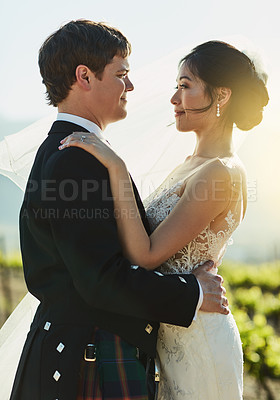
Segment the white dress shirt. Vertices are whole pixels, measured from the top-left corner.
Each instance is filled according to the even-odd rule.
[[[71,114],[65,113],[58,113],[57,116],[57,121],[64,121],[73,123],[78,125],[86,129],[90,132],[95,133],[97,137],[101,139],[106,140],[104,136],[100,127],[96,124],[91,121],[79,116]],[[197,312],[200,308],[202,304],[203,300],[203,293],[202,288],[198,280],[199,290],[199,298],[194,318],[195,321],[197,313]]]
[[[95,133],[98,138],[105,140],[104,136],[101,129],[98,125],[91,121],[79,116],[67,113],[58,113],[57,116],[57,121],[64,121],[73,123],[82,127],[92,133]]]

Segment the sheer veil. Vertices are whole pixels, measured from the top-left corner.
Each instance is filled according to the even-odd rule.
[[[134,91],[128,94],[128,115],[126,119],[110,125],[105,131],[105,135],[113,146],[123,158],[128,166],[141,194],[145,198],[160,182],[166,175],[188,155],[192,152],[195,141],[193,133],[178,133],[175,128],[173,110],[170,99],[174,92],[178,65],[179,61],[190,49],[181,48],[166,56],[130,73],[130,77],[135,87]],[[0,173],[8,177],[17,185],[24,190],[35,155],[39,146],[45,138],[50,127],[56,116],[56,110],[51,110],[50,114],[32,124],[26,128],[14,134],[5,137],[0,143]],[[238,135],[234,134],[235,147],[239,147],[246,135]]]
[[[129,75],[135,87],[135,91],[128,94],[128,117],[124,120],[111,125],[105,133],[111,144],[127,163],[128,167],[143,198],[149,196],[156,188],[170,171],[183,161],[186,156],[192,153],[195,141],[194,135],[190,133],[182,134],[177,132],[174,125],[173,108],[170,101],[176,81],[177,68],[179,60],[187,53],[186,49],[179,49],[171,54],[139,69]],[[8,177],[24,191],[27,180],[37,149],[46,136],[49,129],[57,113],[53,111],[50,114],[17,133],[5,137],[0,143],[0,173]],[[9,396],[18,362],[25,339],[38,304],[38,300],[28,293],[4,325],[0,331],[0,374],[1,400],[7,400]],[[239,147],[245,135],[238,136],[234,135],[235,146]]]

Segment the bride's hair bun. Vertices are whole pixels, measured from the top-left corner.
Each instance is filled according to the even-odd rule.
[[[257,73],[254,63],[248,56],[234,47],[226,43],[218,41],[210,41],[198,46],[189,54],[181,60],[180,64],[186,63],[193,74],[203,80],[206,85],[207,91],[213,105],[217,87],[225,87],[230,88],[232,93],[230,102],[224,115],[228,122],[235,123],[238,128],[246,131],[251,129],[262,121],[263,113],[263,108],[267,105],[269,98],[266,86],[267,75],[263,73]]]
[[[229,116],[239,129],[246,131],[251,129],[256,126],[262,121],[263,115],[263,109],[268,103],[269,98],[265,82],[256,72],[253,65],[252,79],[244,77],[232,91],[232,98],[229,107]]]

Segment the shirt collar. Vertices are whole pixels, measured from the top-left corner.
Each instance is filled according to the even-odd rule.
[[[65,121],[73,123],[82,127],[90,132],[95,133],[98,138],[106,140],[102,132],[102,131],[98,125],[91,121],[79,116],[67,113],[59,113],[58,112],[56,121]]]

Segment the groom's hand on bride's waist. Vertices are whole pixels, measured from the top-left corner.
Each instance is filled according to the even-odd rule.
[[[203,301],[199,311],[210,312],[215,312],[223,314],[229,314],[228,301],[225,295],[226,291],[222,285],[224,279],[220,276],[211,272],[215,264],[211,261],[207,261],[202,265],[198,267],[192,272],[196,277],[200,284],[203,292]]]

